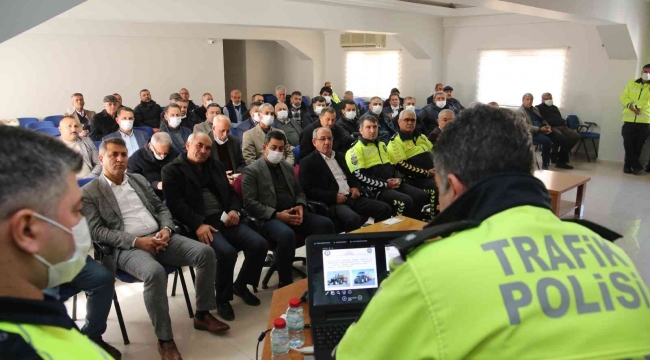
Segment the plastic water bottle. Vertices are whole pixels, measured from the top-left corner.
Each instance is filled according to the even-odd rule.
[[[298,298],[292,298],[289,302],[289,307],[286,312],[286,319],[289,335],[289,346],[294,349],[302,347],[305,343],[304,326],[304,314],[300,299]]]
[[[283,318],[276,318],[274,321],[274,327],[271,333],[271,338],[272,360],[290,360],[289,351],[290,350],[289,343],[289,335],[286,322]]]

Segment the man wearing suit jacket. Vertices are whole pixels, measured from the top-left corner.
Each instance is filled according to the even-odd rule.
[[[127,146],[128,152],[128,156],[132,156],[135,152],[146,144],[150,138],[149,134],[141,130],[133,129],[134,119],[134,114],[132,109],[127,107],[121,107],[117,112],[116,121],[119,127],[119,130],[106,136],[101,141],[111,138],[120,138],[124,140]]]
[[[284,103],[278,102],[275,106],[274,104],[276,119],[272,126],[279,129],[284,131],[287,137],[288,143],[292,146],[298,146],[300,142],[300,134],[303,129],[297,120],[289,117],[288,106]]]
[[[341,127],[336,124],[336,110],[331,107],[325,107],[322,111],[319,117],[319,120],[306,127],[300,135],[300,158],[301,160],[307,156],[315,150],[312,138],[315,129],[323,127],[329,128],[333,135],[333,148],[335,151],[345,153],[351,146],[354,141],[350,134]]]
[[[312,142],[316,150],[305,158],[301,160],[299,181],[308,198],[325,203],[329,209],[329,217],[334,220],[337,226],[337,232],[348,232],[358,229],[361,225],[361,216],[373,217],[376,223],[389,218],[392,212],[391,207],[386,203],[362,196],[360,190],[360,184],[350,172],[345,159],[345,152],[336,152],[332,150],[333,144],[333,138],[332,131],[326,127],[320,127],[313,131]]]
[[[90,131],[88,135],[93,141],[101,141],[105,136],[118,130],[119,126],[116,124],[117,100],[113,95],[108,95],[103,98],[104,109],[102,112],[95,114],[90,123]]]
[[[129,158],[127,170],[129,174],[139,174],[145,177],[160,200],[164,201],[163,185],[162,178],[162,168],[181,154],[171,146],[171,137],[166,132],[158,132],[153,135],[149,143],[138,150]]]
[[[181,154],[186,152],[185,144],[189,136],[193,132],[189,128],[181,125],[182,119],[181,108],[178,104],[170,103],[165,109],[163,122],[161,123],[160,130],[162,132],[168,133],[172,140],[172,147]]]
[[[253,102],[250,109],[247,114],[248,114],[249,118],[239,123],[236,128],[237,132],[237,135],[239,139],[241,144],[243,145],[243,134],[247,131],[257,126],[257,122],[259,108],[264,102]]]
[[[193,133],[202,132],[207,134],[211,132],[214,119],[217,115],[221,115],[221,109],[217,103],[209,103],[207,107],[206,111],[204,115],[205,121],[195,125],[194,124]]]
[[[83,165],[81,170],[76,174],[77,178],[96,177],[101,174],[102,168],[98,160],[98,151],[95,145],[89,137],[80,137],[81,128],[81,124],[76,118],[69,116],[64,116],[59,123],[59,130],[61,134],[60,138],[66,145],[82,155],[83,159]]]
[[[234,188],[230,185],[223,165],[210,156],[212,140],[206,133],[191,134],[187,144],[187,153],[178,157],[163,169],[164,194],[173,217],[191,229],[202,243],[212,246],[216,254],[217,262],[217,270],[215,281],[218,314],[224,319],[230,321],[236,319],[230,303],[234,294],[242,298],[247,305],[259,306],[261,301],[248,290],[247,285],[257,286],[268,248],[266,241],[263,237],[245,225],[238,223],[242,206],[241,200],[235,193]],[[246,257],[236,281],[232,283],[238,251],[244,251]]]
[[[239,141],[236,137],[230,134],[231,123],[229,118],[224,115],[218,115],[214,120],[212,130],[208,134],[213,140],[211,154],[212,158],[221,162],[225,169],[229,180],[231,184],[235,181],[233,174],[241,174],[246,166]]]
[[[96,112],[89,110],[84,109],[85,103],[83,95],[80,93],[75,93],[71,95],[72,101],[72,105],[74,109],[71,114],[64,114],[67,116],[71,116],[79,121],[82,127],[82,129],[79,136],[88,136],[89,131],[90,127],[90,122],[96,114]]]
[[[246,167],[242,181],[242,187],[244,206],[249,214],[263,222],[262,230],[266,239],[276,244],[275,255],[275,261],[278,271],[280,288],[293,282],[291,269],[295,253],[296,235],[308,236],[314,234],[334,234],[334,225],[330,219],[306,211],[307,205],[306,197],[295,176],[293,166],[282,159],[286,144],[286,138],[283,133],[277,130],[272,130],[265,136],[264,145],[264,155],[259,159]]]
[[[193,266],[196,270],[196,313],[194,319],[194,329],[219,333],[226,331],[230,328],[208,313],[216,307],[215,291],[213,281],[216,269],[214,252],[209,246],[174,233],[174,223],[170,212],[155,194],[145,178],[137,174],[125,175],[128,160],[126,144],[120,137],[104,140],[99,150],[99,159],[103,167],[103,175],[82,188],[82,213],[87,219],[93,241],[110,246],[110,250],[102,263],[114,273],[118,268],[144,282],[144,301],[159,341],[158,348],[163,359],[181,359],[180,354],[174,343],[167,294],[167,277],[163,265],[176,266]]]
[[[247,165],[251,164],[257,159],[263,156],[265,136],[272,130],[272,125],[274,121],[273,115],[274,109],[270,104],[266,103],[260,106],[257,115],[258,125],[244,133],[243,139],[242,154]],[[284,153],[284,158],[289,164],[293,165],[295,161],[293,153],[293,147],[288,144],[283,147]],[[278,129],[273,129],[280,132],[286,137],[283,131]]]

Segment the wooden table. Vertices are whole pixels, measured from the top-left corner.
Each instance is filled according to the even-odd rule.
[[[288,307],[289,299],[296,297],[300,298],[308,288],[307,279],[303,279],[290,285],[274,291],[272,299],[267,327],[267,329],[273,328],[273,321],[285,313]],[[410,218],[404,216],[404,221],[390,226],[385,226],[381,223],[377,223],[354,231],[351,233],[367,233],[387,231],[398,231],[421,230],[427,223]],[[265,336],[262,358],[264,360],[271,360],[270,332]],[[305,346],[313,346],[311,329],[305,329]],[[303,354],[293,349],[289,351],[291,360],[303,360]],[[302,303],[306,324],[311,323],[309,312],[309,303]]]
[[[562,217],[572,212],[576,218],[583,218],[584,214],[584,202],[586,191],[587,182],[589,182],[591,178],[573,174],[544,170],[536,170],[534,176],[543,182],[549,193],[551,200],[551,206],[552,210],[558,217]],[[562,194],[571,190],[577,187],[577,194],[575,202],[561,199]]]

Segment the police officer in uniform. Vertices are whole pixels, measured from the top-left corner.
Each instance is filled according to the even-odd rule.
[[[396,215],[404,215],[417,219],[423,219],[423,209],[429,202],[429,195],[422,190],[403,182],[395,168],[391,163],[386,144],[378,140],[378,121],[376,117],[365,114],[360,119],[360,137],[346,153],[346,161],[351,173],[359,180],[363,189],[371,196],[392,206]]]
[[[641,78],[629,82],[620,97],[621,104],[623,105],[622,116],[623,123],[622,132],[625,152],[624,173],[640,173],[643,169],[639,159],[644,145],[650,133],[650,63],[643,67]],[[650,161],[646,167],[646,172],[650,172]]]
[[[407,177],[407,183],[427,193],[430,199],[430,214],[433,218],[436,208],[436,188],[434,178],[435,173],[432,154],[433,145],[427,138],[416,130],[416,121],[417,117],[414,111],[410,110],[404,110],[400,112],[398,121],[399,129],[397,133],[393,135],[388,145],[388,153],[392,164],[403,174]]]
[[[110,355],[80,332],[68,315],[65,306],[55,299],[43,294],[42,289],[51,288],[72,281],[84,266],[91,243],[91,238],[86,220],[81,213],[81,192],[74,176],[81,168],[83,161],[80,155],[55,138],[15,127],[0,126],[0,151],[8,155],[0,158],[0,271],[4,276],[0,277],[0,359],[113,359]]]
[[[336,360],[359,359],[598,359],[648,359],[650,355],[650,294],[629,257],[611,241],[619,237],[616,233],[584,220],[562,221],[552,213],[544,184],[531,175],[533,156],[530,136],[523,121],[509,110],[480,106],[462,111],[458,120],[451,123],[437,141],[435,154],[436,176],[442,211],[424,230],[393,241],[402,254],[391,262],[391,273],[356,323],[350,326],[334,353]]]

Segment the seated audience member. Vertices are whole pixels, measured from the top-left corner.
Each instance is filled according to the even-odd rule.
[[[302,113],[302,118],[301,125],[303,129],[304,129],[313,123],[318,121],[321,112],[326,106],[326,99],[321,96],[317,96],[312,99],[312,103],[310,107],[309,106],[309,111]]]
[[[363,115],[360,119],[360,138],[346,154],[347,167],[360,183],[363,189],[373,197],[394,207],[393,211],[398,216],[403,214],[415,219],[424,219],[422,210],[429,202],[429,197],[427,193],[403,182],[398,176],[398,172],[391,162],[387,150],[387,144],[378,140],[378,121],[373,115]]]
[[[333,92],[333,86],[332,88],[331,82],[327,81],[326,83],[325,81],[324,87],[328,87],[328,88],[332,89],[332,94],[331,92],[332,100],[335,104],[339,104],[341,101],[337,94]]]
[[[144,126],[148,126],[152,128],[157,132],[159,128],[162,109],[156,102],[152,100],[150,90],[144,89],[140,91],[140,98],[141,102],[134,108],[135,124],[136,127]]]
[[[186,152],[185,144],[189,136],[192,132],[189,128],[181,126],[182,119],[181,116],[181,105],[170,103],[165,109],[164,118],[164,122],[161,124],[160,131],[167,133],[170,135],[172,142],[172,147],[178,152],[182,154]],[[184,101],[182,106],[187,106]]]
[[[270,104],[266,103],[259,106],[259,112],[257,112],[257,125],[249,131],[246,131],[243,136],[242,152],[244,160],[248,166],[249,165],[264,155],[264,143],[265,135],[272,130],[272,124],[274,123],[273,112],[273,108]],[[287,143],[283,148],[285,152],[283,160],[285,160],[293,165],[295,162],[292,147]],[[273,129],[285,135],[283,131],[278,129]]]
[[[273,127],[283,130],[287,138],[288,142],[291,146],[298,146],[300,139],[299,139],[302,128],[298,122],[288,117],[288,108],[286,104],[281,102],[277,102],[275,106],[275,112],[276,120],[273,125]]]
[[[409,96],[405,98],[404,101],[403,109],[408,110],[414,111],[415,113],[416,107],[416,99],[413,97]]]
[[[190,94],[188,89],[184,88],[181,88],[178,93],[182,98],[184,100],[188,103],[188,108],[187,112],[190,113],[199,107],[191,100],[190,99]]]
[[[102,169],[101,165],[98,161],[98,150],[92,140],[87,137],[83,137],[79,135],[82,130],[81,124],[76,118],[69,116],[64,116],[61,120],[58,128],[61,134],[60,139],[70,148],[81,155],[83,159],[83,162],[80,171],[76,174],[76,178],[96,177],[100,175]]]
[[[199,124],[202,122],[197,115],[189,111],[189,105],[187,101],[183,99],[175,100],[175,102],[181,110],[181,124],[180,126],[188,129],[192,132],[195,125]]]
[[[465,109],[464,108],[458,100],[452,97],[452,96],[454,89],[450,86],[446,86],[443,91],[446,95],[446,99],[447,103],[448,104],[450,109],[454,111],[455,114],[458,114],[461,110]]]
[[[486,103],[488,104],[486,105],[494,108],[498,108],[497,109],[500,107],[498,103],[493,101],[493,102]]]
[[[568,128],[565,120],[562,116],[558,108],[553,103],[553,99],[551,93],[544,93],[542,96],[542,103],[536,106],[541,116],[551,127],[554,136],[551,154],[551,161],[561,168],[564,167],[559,165],[568,163],[571,149],[580,141],[581,137],[578,132],[572,129]]]
[[[275,100],[269,103],[274,106],[274,108],[277,103],[285,103],[285,105],[287,101],[286,96],[286,87],[283,85],[278,85],[275,89],[275,94],[276,100]]]
[[[369,109],[364,115],[368,115],[374,117],[377,121],[378,127],[378,137],[381,142],[387,143],[390,139],[397,131],[396,127],[393,123],[388,116],[383,113],[382,103],[382,99],[379,97],[372,97],[369,105]]]
[[[551,147],[553,143],[551,138],[552,132],[551,128],[541,116],[538,109],[533,106],[533,95],[528,93],[522,97],[522,106],[517,110],[524,118],[528,126],[528,129],[532,136],[533,144],[542,146],[542,169],[548,170],[549,166]]]
[[[448,124],[450,122],[454,119],[455,115],[451,109],[444,109],[438,113],[438,119],[437,121],[438,125],[428,136],[429,141],[433,144],[435,144],[438,138]]]
[[[190,136],[186,145],[187,152],[179,156],[163,169],[164,194],[173,218],[186,226],[195,233],[199,241],[212,247],[216,255],[217,269],[214,280],[216,291],[217,312],[224,320],[231,321],[235,319],[234,312],[230,304],[234,294],[241,297],[247,305],[259,306],[261,301],[248,290],[247,285],[257,286],[264,263],[268,247],[264,238],[240,222],[240,212],[242,208],[242,200],[238,197],[226,176],[226,171],[222,163],[213,159],[211,155],[212,140],[207,134],[199,132]],[[234,269],[239,251],[245,252],[245,260],[233,285]]]
[[[207,110],[208,105],[214,103],[213,98],[213,96],[209,93],[205,93],[202,97],[202,105],[194,110],[194,114],[201,120],[204,121],[206,120]]]
[[[353,100],[344,99],[339,105],[341,109],[342,115],[336,122],[337,125],[348,133],[352,137],[355,139],[359,137],[359,123],[358,108]]]
[[[338,107],[337,103],[334,102],[332,96],[333,92],[331,88],[329,87],[322,87],[319,95],[325,99],[325,103],[324,106],[327,107],[331,107],[335,109],[337,118],[341,116],[340,110]]]
[[[423,108],[421,110],[417,117],[418,119],[416,126],[416,128],[420,133],[425,134],[429,134],[436,128],[437,124],[438,115],[441,110],[446,109],[450,109],[449,105],[446,100],[446,94],[443,92],[436,92],[435,94],[434,103],[429,104]]]
[[[329,218],[333,220],[337,226],[337,232],[349,232],[357,229],[362,225],[361,216],[373,217],[376,223],[389,218],[392,212],[391,206],[383,202],[362,196],[358,180],[350,173],[345,160],[345,152],[333,151],[333,134],[329,127],[319,127],[313,130],[312,138],[313,146],[317,149],[300,161],[300,184],[309,199],[325,203],[329,210]]]
[[[194,133],[198,132],[209,133],[212,129],[214,119],[217,115],[221,115],[221,109],[217,103],[211,103],[207,105],[207,110],[205,116],[205,121],[198,124],[194,125],[193,131]]]
[[[146,179],[138,174],[125,175],[128,164],[127,147],[121,138],[111,138],[102,142],[99,151],[99,159],[103,167],[103,173],[98,179],[87,184],[82,190],[82,213],[87,218],[92,240],[114,248],[104,259],[103,264],[110,270],[120,269],[144,282],[144,302],[158,339],[158,349],[163,359],[181,359],[173,338],[167,292],[167,276],[162,265],[181,266],[192,266],[196,271],[196,313],[194,317],[194,329],[220,334],[230,328],[212,316],[209,311],[216,308],[214,281],[216,262],[214,251],[209,246],[174,233],[174,222],[169,211],[156,195]]]
[[[427,100],[427,105],[430,104],[434,103],[434,98],[436,93],[439,92],[443,92],[444,86],[444,84],[442,83],[438,83],[435,85],[434,94],[428,97]]]
[[[246,165],[242,153],[241,146],[237,137],[230,134],[231,124],[229,118],[224,115],[218,115],[215,118],[210,135],[213,139],[212,148],[212,158],[221,162],[226,171],[229,181],[234,182],[234,174],[241,174]]]
[[[89,132],[90,126],[90,122],[96,114],[96,112],[89,110],[84,109],[85,103],[83,95],[80,93],[74,93],[71,97],[72,101],[72,105],[74,109],[71,114],[64,114],[67,116],[71,116],[79,121],[82,127],[80,131],[79,136],[87,137]]]
[[[117,100],[113,95],[108,95],[103,98],[104,110],[93,117],[90,123],[90,132],[88,136],[94,141],[101,141],[103,137],[118,130],[119,127],[115,120],[117,108]]]
[[[129,157],[127,173],[142,175],[149,183],[154,191],[161,201],[164,200],[162,176],[161,173],[164,166],[168,164],[181,154],[172,147],[172,141],[170,135],[165,132],[159,132],[154,134],[148,144],[136,151],[133,155]]]
[[[286,138],[283,133],[277,130],[273,130],[265,134],[263,156],[247,166],[244,172],[242,183],[242,187],[244,207],[250,215],[263,222],[262,229],[265,238],[276,245],[274,260],[279,274],[279,288],[293,283],[292,270],[292,265],[295,254],[296,240],[296,235],[305,236],[320,234],[334,234],[334,225],[330,219],[308,212],[306,198],[295,176],[294,169],[292,165],[282,160],[286,151]]]
[[[579,223],[563,221],[552,212],[547,190],[542,182],[533,176],[531,166],[534,156],[525,124],[514,112],[483,106],[462,111],[440,139],[435,153],[436,175],[442,212],[425,230],[394,242],[403,256],[392,260],[390,278],[383,282],[379,294],[373,297],[361,316],[347,331],[333,355],[337,360],[420,359],[446,358],[463,359],[622,359],[641,358],[650,353],[650,312],[646,301],[648,288],[625,252],[612,242],[621,236],[587,220]],[[386,326],[386,314],[390,314],[390,326]]]
[[[343,100],[348,100],[353,102],[355,106],[356,114],[357,112],[356,116],[357,120],[362,114],[361,109],[356,103],[354,100],[354,93],[351,91],[345,91]],[[341,105],[342,101],[338,103],[339,107],[341,110],[341,118],[345,115],[343,111],[343,105]],[[358,126],[357,129],[355,130],[358,130]]]
[[[128,151],[128,155],[130,156],[143,146],[149,141],[150,137],[148,133],[137,129],[133,129],[134,119],[133,110],[127,107],[121,107],[117,112],[116,121],[119,127],[117,131],[106,136],[101,140],[105,140],[111,138],[121,138],[125,141]]]
[[[292,120],[302,128],[308,125],[301,122],[303,121],[302,114],[308,113],[310,108],[307,104],[302,101],[302,93],[299,91],[294,91],[291,96],[287,105],[289,114],[289,118]]]
[[[400,92],[398,88],[393,88],[392,90],[391,88],[390,96],[384,101],[383,106],[385,108],[393,106],[393,104],[391,104],[391,96],[396,93],[399,101],[397,107],[401,109],[402,107],[403,109],[404,98],[400,97]],[[397,120],[397,119],[398,118],[394,119]]]
[[[243,146],[243,137],[244,133],[251,129],[256,127],[258,122],[258,116],[259,108],[264,102],[253,102],[248,113],[249,116],[248,119],[238,124],[237,128],[237,135],[240,140],[240,142]]]
[[[312,140],[314,130],[321,127],[325,127],[330,129],[334,137],[332,147],[337,152],[345,153],[351,146],[354,140],[344,129],[336,124],[336,111],[331,107],[325,107],[322,111],[319,117],[319,121],[311,124],[300,134],[300,159],[303,159],[316,149]]]
[[[416,116],[414,111],[404,110],[401,114],[398,122],[400,130],[391,138],[387,148],[389,157],[392,163],[400,173],[406,177],[405,182],[414,187],[422,190],[428,194],[430,199],[430,212],[431,218],[436,212],[436,188],[434,180],[435,171],[431,152],[434,147],[424,134],[420,134],[415,128],[416,120]]]
[[[117,99],[118,103],[117,102],[118,108],[124,106],[123,103],[122,96],[118,93],[114,93],[113,96]]]
[[[0,281],[0,355],[3,359],[120,359],[120,352],[102,340],[113,295],[113,275],[87,255],[92,245],[86,220],[80,212],[81,193],[74,177],[83,167],[83,157],[53,137],[18,127],[0,125],[0,151],[13,156],[4,156],[0,162],[0,269],[3,275]],[[60,286],[59,292],[81,291],[88,291],[86,323],[80,331],[70,318],[63,303],[42,290]]]
[[[252,99],[251,102],[260,102],[264,103],[264,99],[263,95],[259,94],[254,94],[251,99]]]
[[[384,106],[383,110],[383,114],[388,117],[395,127],[397,126],[397,122],[399,118],[399,114],[403,109],[400,103],[403,103],[403,99],[399,98],[399,93],[392,93],[386,101],[390,105]]]
[[[240,90],[236,89],[231,91],[230,95],[230,99],[226,105],[223,109],[223,114],[229,117],[232,124],[237,124],[241,123],[246,119],[246,115],[248,112],[245,102],[241,99],[242,95]]]

